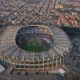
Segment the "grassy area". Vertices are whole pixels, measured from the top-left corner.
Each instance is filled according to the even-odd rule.
[[[38,41],[31,41],[27,43],[26,44],[23,48],[24,50],[29,51],[36,52],[40,52],[48,49],[49,48],[45,45],[44,45]]]

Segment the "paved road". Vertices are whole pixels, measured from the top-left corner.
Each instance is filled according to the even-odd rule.
[[[0,80],[64,80],[64,78],[59,74],[53,74],[41,73],[37,75],[32,73],[32,74],[23,75],[25,74],[23,73],[19,74],[21,75],[16,75],[17,73],[16,72],[11,75],[5,72],[6,73],[0,74]]]

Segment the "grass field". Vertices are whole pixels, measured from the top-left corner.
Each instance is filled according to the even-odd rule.
[[[23,48],[24,50],[29,51],[36,52],[40,52],[48,49],[49,48],[45,45],[44,45],[38,41],[31,41],[27,43],[26,43],[24,47]]]

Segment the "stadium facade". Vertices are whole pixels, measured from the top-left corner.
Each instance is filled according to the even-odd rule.
[[[2,63],[6,62],[6,63],[11,65],[12,68],[18,71],[33,72],[40,72],[51,71],[58,70],[62,66],[68,63],[70,58],[70,53],[72,46],[70,39],[68,37],[64,31],[57,27],[51,26],[35,25],[28,25],[23,27],[17,26],[18,27],[11,26],[7,27],[6,30],[5,29],[0,37],[0,60],[2,60]]]

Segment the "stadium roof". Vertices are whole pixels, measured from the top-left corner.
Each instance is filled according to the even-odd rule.
[[[14,57],[19,60],[32,60],[30,61],[35,60],[42,60],[44,57],[45,60],[51,58],[52,58],[59,55],[61,56],[65,55],[69,53],[72,47],[70,40],[64,31],[57,27],[52,26],[48,26],[52,31],[54,34],[53,39],[54,37],[54,43],[52,48],[46,51],[40,52],[36,52],[38,53],[26,51],[22,49],[18,46],[17,46],[15,41],[16,35],[18,31],[21,27],[20,26],[14,27],[16,26],[11,26],[7,27],[7,28],[2,34],[0,37],[0,55],[2,55],[7,56],[5,55],[9,56]]]

